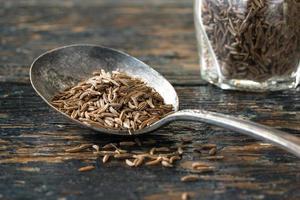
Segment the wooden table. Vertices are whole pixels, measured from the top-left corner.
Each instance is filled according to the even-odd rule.
[[[188,192],[195,199],[300,199],[300,161],[295,156],[268,144],[243,135],[205,124],[180,122],[174,123],[150,135],[138,138],[143,142],[154,139],[157,146],[169,146],[179,143],[183,140],[191,140],[184,149],[183,159],[173,168],[153,167],[130,168],[123,163],[114,161],[104,165],[92,152],[66,153],[66,149],[85,143],[103,144],[124,140],[124,138],[110,137],[77,126],[54,112],[36,95],[29,82],[29,67],[34,58],[45,51],[55,47],[75,43],[89,43],[103,45],[123,50],[139,58],[152,66],[172,82],[178,92],[182,108],[201,108],[247,118],[300,136],[300,96],[298,91],[290,91],[270,93],[248,93],[222,90],[206,83],[199,78],[196,42],[193,23],[192,0],[95,0],[83,1],[71,0],[65,1],[55,0],[47,1],[34,0],[12,1],[0,0],[0,169],[0,199],[55,199],[60,200],[83,199],[139,199],[154,200],[181,199],[182,192]],[[204,160],[203,156],[193,152],[193,146],[197,143],[215,143],[218,147],[218,155],[224,155],[224,160],[210,161],[217,169],[214,173],[200,174],[201,180],[191,183],[182,183],[180,177],[191,173],[186,164],[190,161]],[[87,172],[78,172],[77,168],[92,164],[97,169]],[[149,149],[152,145],[146,145],[142,148]]]

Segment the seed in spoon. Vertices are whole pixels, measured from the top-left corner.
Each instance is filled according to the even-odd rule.
[[[166,104],[158,92],[153,88],[149,86],[143,81],[141,79],[130,76],[122,72],[106,72],[103,70],[93,73],[92,77],[82,82],[55,95],[51,104],[61,111],[65,113],[74,119],[93,127],[118,130],[127,129],[129,134],[133,134],[137,130],[149,126],[159,120],[164,116],[173,111],[173,106]]]
[[[162,166],[167,167],[172,167],[174,166],[167,161],[164,160],[161,162]]]
[[[135,162],[134,161],[135,167],[137,167],[143,164],[144,160],[145,160],[144,157],[139,157],[141,158],[137,158]]]

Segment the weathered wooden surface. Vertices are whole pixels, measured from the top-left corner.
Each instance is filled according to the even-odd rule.
[[[182,137],[188,137],[192,139],[185,150],[183,160],[177,163],[175,168],[167,169],[160,167],[144,167],[132,169],[119,162],[113,162],[105,165],[90,152],[74,153],[66,153],[65,149],[84,143],[103,144],[125,140],[117,137],[108,137],[74,125],[55,113],[35,94],[28,81],[28,70],[33,58],[48,49],[73,43],[91,43],[100,44],[124,50],[152,65],[175,85],[181,102],[181,108],[203,108],[246,118],[287,131],[300,136],[300,115],[299,92],[291,91],[262,94],[223,91],[207,84],[199,79],[195,39],[193,25],[192,2],[175,0],[159,1],[112,0],[108,1],[8,1],[0,0],[0,96],[0,199],[146,199],[150,200],[169,199],[180,199],[181,192],[189,192],[196,199],[300,199],[300,161],[292,155],[270,145],[243,135],[205,124],[176,122],[150,135],[140,138],[143,141],[155,138],[158,146],[169,146],[180,142]],[[217,172],[203,174],[200,181],[192,183],[181,183],[180,177],[190,173],[186,166],[190,160],[201,160],[202,156],[192,152],[193,143],[217,143],[220,155],[224,155],[224,160],[211,162],[218,168]],[[89,164],[97,165],[95,170],[83,173],[77,172],[78,168]],[[152,147],[146,144],[145,149]]]

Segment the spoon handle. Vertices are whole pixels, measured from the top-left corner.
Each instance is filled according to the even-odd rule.
[[[241,119],[236,117],[228,116],[223,114],[212,112],[200,110],[181,110],[170,115],[171,120],[197,121],[204,122],[210,124],[215,125],[234,131],[252,136],[258,139],[262,139],[272,143],[286,150],[300,158],[300,138],[284,132],[274,129],[270,127],[259,124],[249,121]]]

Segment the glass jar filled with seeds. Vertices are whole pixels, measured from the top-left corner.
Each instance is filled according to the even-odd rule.
[[[273,91],[294,88],[298,85],[300,77],[300,0],[195,0],[195,22],[199,47],[200,62],[202,78],[224,89],[232,89],[252,91]]]

